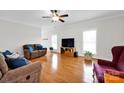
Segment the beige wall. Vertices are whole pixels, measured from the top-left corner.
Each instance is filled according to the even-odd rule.
[[[116,45],[124,45],[124,16],[114,16],[116,17],[102,18],[104,19],[91,20],[83,22],[84,21],[71,24],[64,25],[62,26],[55,26],[52,28],[48,28],[42,29],[42,38],[48,38],[48,40],[47,41],[43,41],[41,42],[45,45],[43,46],[50,47],[51,45],[51,35],[53,34],[57,34],[58,36],[58,51],[59,51],[61,44],[61,39],[63,38],[70,37],[74,37],[76,42],[75,41],[75,46],[80,55],[82,55],[83,45],[82,35],[83,31],[95,29],[97,30],[97,53],[96,57],[98,58],[102,58],[111,60],[112,58],[111,52],[111,48]]]
[[[41,43],[41,28],[34,27],[27,25],[16,23],[11,22],[7,21],[0,20],[0,51],[5,51],[3,50],[10,49],[8,50],[19,52],[21,54],[23,54],[22,47],[24,44],[33,43]]]

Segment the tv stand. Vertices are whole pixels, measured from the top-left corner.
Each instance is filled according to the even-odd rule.
[[[74,56],[74,52],[77,50],[73,47],[61,47],[61,54],[68,56]]]

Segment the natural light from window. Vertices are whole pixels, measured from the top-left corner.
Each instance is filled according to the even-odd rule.
[[[52,46],[54,50],[57,50],[57,35],[55,34],[56,35],[52,35]]]
[[[96,30],[90,30],[88,31],[84,31],[83,34],[83,52],[88,51],[93,52],[91,53],[96,54]]]
[[[52,58],[52,67],[55,71],[57,69],[58,65],[58,58],[56,54],[54,54]]]

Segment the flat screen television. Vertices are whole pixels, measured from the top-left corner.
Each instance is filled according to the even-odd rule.
[[[62,41],[62,47],[74,47],[74,38],[63,38]]]

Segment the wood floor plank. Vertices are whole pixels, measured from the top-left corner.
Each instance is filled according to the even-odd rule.
[[[92,73],[93,75],[92,70],[92,62],[85,62],[83,58],[84,57],[77,57],[77,58],[66,56],[56,53],[47,53],[47,55],[43,57],[37,58],[30,61],[34,62],[38,61],[41,62],[42,66],[41,77],[41,82],[46,83],[80,83],[89,82],[93,82]],[[96,61],[95,59],[94,61]]]

